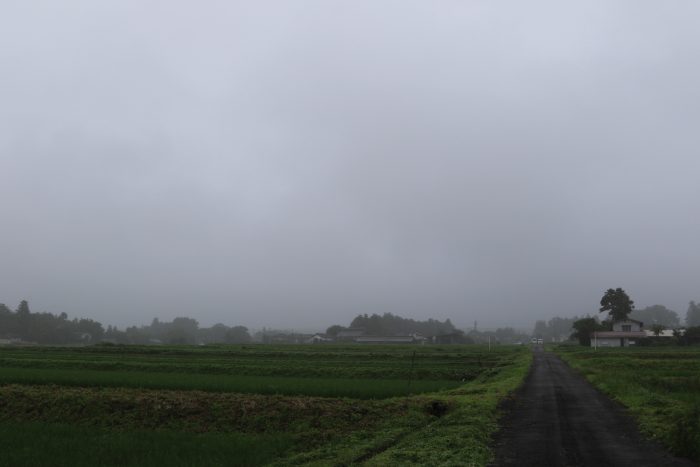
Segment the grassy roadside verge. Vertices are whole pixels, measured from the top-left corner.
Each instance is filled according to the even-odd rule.
[[[649,437],[660,442],[673,453],[700,462],[700,348],[633,348],[592,350],[587,348],[568,346],[560,346],[552,349],[573,368],[580,372],[596,387],[625,406],[637,421],[642,432]]]

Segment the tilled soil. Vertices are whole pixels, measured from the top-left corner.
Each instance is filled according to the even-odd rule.
[[[621,405],[614,402],[594,388],[581,376],[577,374],[556,356],[537,348],[534,354],[533,366],[524,384],[516,393],[501,422],[502,429],[496,436],[496,466],[693,466],[693,462],[671,456],[658,445],[644,438],[638,431],[634,422]]]

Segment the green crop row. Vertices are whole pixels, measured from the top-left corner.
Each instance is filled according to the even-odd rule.
[[[43,354],[56,355],[63,354],[67,355],[118,356],[140,355],[149,357],[158,356],[165,357],[226,358],[263,357],[285,359],[348,359],[358,358],[366,361],[376,359],[382,360],[405,359],[422,359],[466,359],[485,362],[499,360],[502,356],[518,354],[520,348],[506,346],[494,347],[490,350],[485,346],[472,346],[453,345],[449,346],[363,345],[343,345],[339,344],[323,345],[274,345],[251,344],[245,345],[166,346],[101,345],[78,347],[2,347],[2,353],[12,353],[17,355],[28,354],[34,355]]]
[[[123,387],[184,390],[197,390],[213,392],[231,392],[261,394],[306,395],[328,397],[347,397],[363,399],[382,398],[425,392],[433,392],[458,387],[459,382],[443,380],[405,380],[346,378],[304,378],[273,376],[241,375],[208,375],[185,373],[165,373],[134,371],[107,371],[72,369],[5,368],[0,368],[0,384],[49,384],[67,386],[106,387]]]
[[[456,362],[443,363],[439,362],[417,364],[389,365],[385,363],[364,364],[359,362],[341,365],[322,362],[309,362],[297,361],[284,363],[266,360],[256,362],[248,360],[241,362],[197,363],[193,362],[152,362],[145,360],[101,360],[97,361],[70,359],[0,358],[0,368],[71,369],[114,371],[167,372],[219,375],[251,375],[343,378],[406,379],[410,378],[428,380],[440,379],[461,381],[473,379],[485,368]]]
[[[300,350],[290,349],[289,354],[284,354],[279,346],[236,346],[224,351],[218,347],[209,350],[198,347],[185,347],[178,349],[167,347],[148,348],[138,347],[101,346],[77,348],[62,347],[50,348],[0,348],[0,367],[16,368],[86,370],[132,372],[163,372],[220,375],[278,376],[299,377],[440,380],[468,381],[475,378],[484,370],[509,364],[514,355],[513,350],[506,348],[485,352],[477,347],[472,355],[464,354],[464,349],[459,345],[460,352],[446,352],[443,347],[419,347],[414,351],[404,346],[397,348],[385,346],[384,351],[374,346],[369,351],[363,346],[302,346]],[[366,349],[360,352],[354,348]]]

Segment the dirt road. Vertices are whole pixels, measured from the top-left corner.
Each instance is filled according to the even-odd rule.
[[[537,348],[535,352],[533,366],[523,386],[517,393],[502,422],[502,428],[496,438],[496,466],[690,466],[695,466],[692,462],[672,457],[657,445],[643,438],[621,406],[600,393],[556,356]]]

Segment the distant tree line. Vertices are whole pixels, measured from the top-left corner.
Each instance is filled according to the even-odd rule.
[[[69,320],[65,312],[58,315],[48,313],[31,313],[27,300],[22,300],[14,312],[4,304],[0,304],[0,338],[9,339],[17,339],[30,342],[49,344],[61,344],[93,342],[101,340],[104,335],[104,329],[100,323],[90,319],[76,318]]]
[[[0,339],[12,339],[28,342],[53,345],[87,343],[109,342],[117,344],[146,344],[163,343],[172,344],[247,343],[251,341],[251,337],[246,327],[242,326],[229,327],[221,323],[208,328],[200,328],[196,320],[186,317],[175,318],[172,322],[162,322],[155,317],[150,325],[128,327],[123,331],[113,326],[107,326],[106,331],[101,323],[90,319],[77,319],[69,320],[65,312],[58,315],[47,313],[32,313],[26,300],[23,300],[14,312],[4,304],[0,304]]]
[[[251,337],[247,328],[243,326],[235,326],[231,327],[218,323],[208,328],[200,328],[198,322],[194,319],[186,317],[178,317],[169,322],[154,318],[149,326],[135,326],[127,327],[123,332],[114,327],[108,326],[105,336],[106,341],[115,343],[134,344],[211,344],[218,343],[235,344],[250,343]]]
[[[362,329],[366,335],[379,336],[408,335],[416,333],[425,336],[431,336],[451,334],[458,331],[449,319],[442,321],[431,319],[423,321],[400,317],[391,313],[384,313],[383,315],[373,314],[372,315],[364,314],[359,315],[352,320],[349,327],[334,325],[327,329],[327,334],[334,336],[340,332],[349,328],[358,329]]]
[[[561,342],[569,339],[572,332],[574,322],[580,318],[575,316],[571,318],[554,317],[548,321],[540,320],[536,321],[532,334],[533,337],[541,338],[546,342]]]
[[[510,327],[499,328],[495,330],[482,331],[476,330],[476,322],[473,330],[466,332],[455,327],[449,319],[442,321],[431,318],[423,321],[400,317],[391,313],[380,314],[362,314],[355,317],[348,326],[334,325],[327,329],[326,334],[334,338],[343,331],[354,330],[360,330],[367,336],[390,336],[420,334],[425,337],[436,337],[435,342],[451,343],[455,344],[494,343],[509,344],[522,343],[528,340],[529,336]]]

